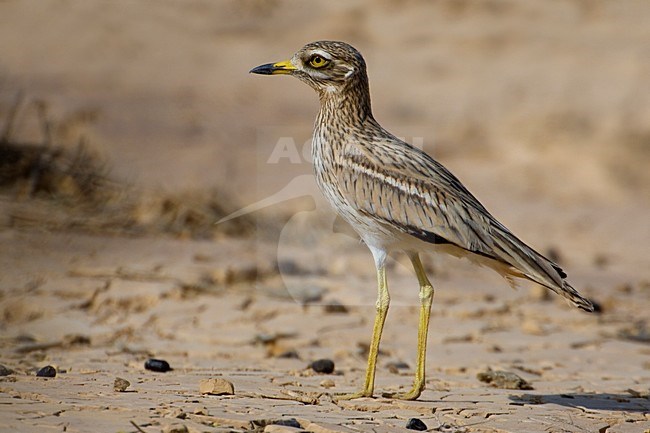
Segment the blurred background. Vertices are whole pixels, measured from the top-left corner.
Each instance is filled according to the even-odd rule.
[[[569,0],[546,2],[527,0],[364,1],[200,0],[150,2],[67,0],[9,1],[0,2],[0,160],[1,224],[5,227],[40,227],[135,234],[171,233],[175,235],[208,238],[276,232],[298,210],[310,209],[322,199],[296,177],[309,174],[309,137],[319,103],[311,89],[288,77],[260,77],[247,74],[257,64],[287,59],[306,42],[327,38],[349,42],[363,53],[368,64],[375,117],[392,133],[422,147],[450,168],[495,215],[541,249],[560,243],[589,263],[609,248],[622,254],[635,244],[634,264],[647,257],[650,167],[650,4],[644,0],[620,2]],[[218,225],[212,224],[227,214],[272,196],[262,211]],[[307,212],[304,218],[309,229],[315,224]]]

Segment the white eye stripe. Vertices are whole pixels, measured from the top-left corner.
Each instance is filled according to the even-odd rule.
[[[332,59],[330,54],[324,51],[320,50],[313,50],[310,55],[310,57],[317,55],[321,57],[327,61],[331,61]]]

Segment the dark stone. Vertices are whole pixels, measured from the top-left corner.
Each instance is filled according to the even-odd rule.
[[[5,366],[0,364],[0,376],[7,376],[13,374],[14,372],[13,370]]]
[[[338,300],[334,300],[329,303],[324,305],[324,310],[326,313],[333,314],[345,314],[349,313],[349,312],[348,308],[339,301]]]
[[[167,361],[158,359],[150,359],[145,362],[145,369],[157,372],[164,372],[171,371],[172,369]]]
[[[426,431],[427,427],[425,423],[419,419],[417,418],[410,418],[406,424],[406,428],[411,430],[422,431]]]
[[[274,420],[272,424],[276,425],[292,427],[297,428],[301,428],[301,426],[299,422],[294,418],[288,418],[290,419],[286,419]]]
[[[393,361],[395,362],[390,362],[386,364],[386,369],[387,367],[389,371],[394,374],[399,374],[400,370],[407,370],[410,368],[408,364],[404,362],[400,361]]]
[[[278,358],[296,359],[300,359],[300,357],[298,353],[295,349],[291,349],[281,353],[278,356]]]
[[[329,359],[319,359],[319,360],[312,362],[310,366],[316,373],[330,374],[334,371],[335,365],[333,361]]]
[[[37,377],[55,377],[57,373],[56,369],[53,366],[49,365],[40,369],[37,373]]]
[[[262,431],[263,428],[269,425],[275,425],[291,427],[297,428],[301,428],[300,423],[294,418],[290,418],[286,419],[257,419],[250,422],[253,431]]]

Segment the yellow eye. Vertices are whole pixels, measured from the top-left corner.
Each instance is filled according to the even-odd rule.
[[[325,66],[329,63],[329,61],[323,57],[319,55],[315,55],[310,58],[309,62],[310,66],[314,67],[315,68],[321,68]]]

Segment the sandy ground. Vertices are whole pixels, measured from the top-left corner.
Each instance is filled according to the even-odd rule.
[[[556,299],[543,297],[534,289],[515,292],[497,285],[498,279],[463,266],[435,276],[438,289],[431,326],[427,389],[417,402],[405,402],[379,398],[335,403],[332,394],[354,390],[363,378],[364,356],[373,316],[373,284],[368,253],[348,239],[330,248],[348,248],[345,260],[310,268],[319,256],[301,248],[284,252],[284,283],[272,269],[259,267],[276,259],[275,247],[257,242],[233,240],[220,243],[155,239],[129,239],[65,234],[9,232],[1,233],[3,269],[13,269],[2,299],[4,329],[1,344],[2,363],[16,371],[0,381],[0,409],[5,431],[33,431],[104,432],[135,431],[132,420],[144,431],[157,432],[171,425],[184,425],[191,431],[247,431],[266,422],[295,418],[305,431],[401,431],[409,418],[418,417],[433,431],[507,431],[511,432],[576,431],[640,432],[650,428],[648,390],[650,375],[647,318],[648,283],[613,281],[587,293],[598,296],[604,311],[600,316],[578,312]],[[396,263],[391,269],[393,301],[384,336],[377,383],[378,392],[408,388],[415,360],[416,288],[408,269]],[[532,383],[533,390],[496,389],[476,379],[476,374],[489,368],[513,372]],[[200,395],[199,381],[222,376],[234,384],[235,396]],[[331,358],[337,367],[332,375],[315,374],[306,366],[319,358]],[[175,370],[165,373],[146,371],[143,364],[150,356],[167,360]],[[35,370],[46,365],[54,365],[60,373],[53,379],[35,377]],[[589,271],[579,281],[596,283],[605,280],[607,272]],[[113,381],[120,376],[132,384],[124,394],[113,390]],[[334,313],[326,305],[341,303],[348,309]],[[401,369],[390,369],[389,363],[406,363]]]
[[[44,143],[35,107],[44,107],[51,124],[51,146],[73,149],[81,136],[106,164],[112,182],[129,194],[155,191],[159,196],[194,197],[216,189],[224,199],[215,218],[254,203],[253,229],[232,238],[218,230],[199,241],[192,231],[111,231],[80,222],[75,208],[53,192],[25,194],[21,185],[3,184],[0,193],[0,363],[14,372],[0,378],[0,432],[48,432],[403,431],[409,418],[420,418],[432,432],[642,432],[650,430],[650,249],[650,171],[650,96],[647,92],[650,64],[647,2],[511,1],[370,2],[220,1],[155,2],[46,0],[0,2],[0,127],[4,128],[18,90],[26,99],[10,138],[19,143]],[[436,289],[428,347],[427,389],[417,402],[380,398],[381,392],[408,388],[414,371],[418,306],[416,280],[401,256],[390,263],[389,282],[393,301],[382,342],[375,398],[338,403],[333,395],[360,387],[374,313],[375,280],[370,254],[335,218],[315,190],[306,151],[318,101],[310,90],[293,79],[248,76],[251,66],[288,57],[305,42],[324,38],[350,41],[367,56],[376,117],[391,131],[426,149],[453,170],[498,218],[541,252],[553,254],[566,269],[574,286],[601,305],[602,314],[586,315],[530,284],[513,291],[496,274],[447,257],[424,258]],[[489,368],[515,373],[531,383],[532,390],[496,388],[476,378]],[[234,384],[235,395],[202,395],[200,380],[223,377]],[[315,374],[307,365],[320,358],[331,358],[337,365],[333,374]],[[151,357],[167,360],[174,369],[163,374],[143,369]],[[49,364],[58,370],[55,378],[36,377],[36,371]],[[125,393],[112,389],[117,377],[131,382]],[[276,425],[294,417],[300,428]],[[76,223],[61,225],[62,214]]]

